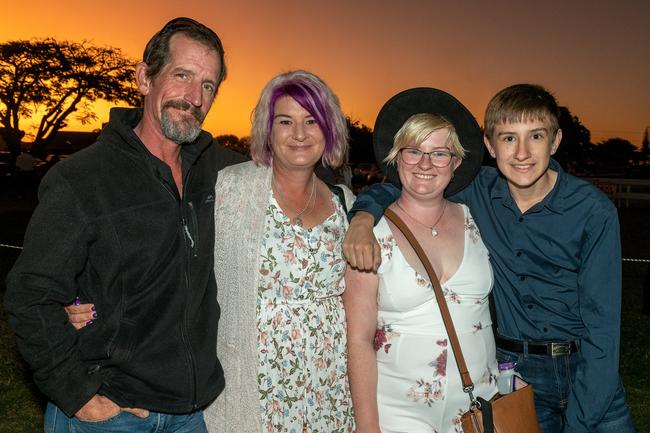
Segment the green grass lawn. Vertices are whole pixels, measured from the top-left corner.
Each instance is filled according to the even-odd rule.
[[[29,433],[43,431],[42,420],[44,405],[44,401],[32,382],[28,369],[16,351],[14,338],[8,327],[4,310],[0,314],[0,404],[0,433]]]
[[[620,369],[626,389],[628,402],[631,408],[635,424],[639,433],[650,433],[650,372],[647,367],[650,362],[650,316],[632,311],[623,313],[621,336],[622,336]]]
[[[44,400],[32,383],[28,369],[17,352],[13,335],[9,328],[4,310],[0,308],[0,410],[0,433],[29,433],[42,431],[42,417]],[[637,295],[625,298],[622,322],[621,365],[620,369],[627,392],[628,399],[638,432],[650,432],[650,371],[647,367],[650,363],[650,316],[641,313]],[[4,277],[7,263],[13,263],[12,255],[0,250],[0,270],[2,279],[0,295],[4,295]]]
[[[41,395],[33,384],[29,370],[17,352],[14,336],[9,327],[6,314],[4,308],[0,308],[0,433],[30,433],[43,431],[42,422],[44,403]],[[6,274],[18,253],[12,250],[0,249],[0,295],[4,296]]]

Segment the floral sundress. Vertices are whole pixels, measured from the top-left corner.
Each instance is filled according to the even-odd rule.
[[[257,313],[258,344],[259,352],[258,378],[261,417],[263,430],[272,433],[341,433],[354,432],[354,418],[347,376],[347,360],[345,315],[341,296],[345,287],[343,278],[346,266],[341,244],[347,227],[344,211],[334,195],[335,212],[322,223],[310,229],[292,225],[272,195],[266,213],[264,236],[261,248],[260,284],[258,288]]]

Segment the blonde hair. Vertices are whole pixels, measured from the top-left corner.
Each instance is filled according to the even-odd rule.
[[[452,123],[445,119],[444,117],[428,113],[418,113],[409,117],[395,135],[392,148],[386,157],[383,162],[389,165],[395,164],[398,155],[401,149],[408,147],[413,147],[418,148],[426,140],[429,135],[435,131],[443,129],[447,129],[448,133],[445,142],[446,145],[450,147],[452,154],[462,159],[465,157],[465,150],[461,144],[457,133]]]

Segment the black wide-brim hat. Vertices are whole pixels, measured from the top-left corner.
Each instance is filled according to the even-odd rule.
[[[465,157],[456,171],[452,180],[445,191],[445,196],[450,196],[460,191],[472,181],[480,169],[483,158],[484,147],[481,129],[473,116],[467,108],[451,95],[443,91],[433,88],[420,87],[406,90],[399,93],[386,102],[378,114],[374,127],[373,142],[375,157],[381,169],[391,182],[400,187],[400,183],[396,164],[388,166],[384,161],[393,146],[395,135],[410,116],[420,113],[428,113],[441,116],[453,124],[458,135],[460,143],[466,151]]]

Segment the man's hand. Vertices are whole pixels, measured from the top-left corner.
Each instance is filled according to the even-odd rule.
[[[351,222],[343,242],[343,251],[347,261],[352,268],[363,271],[371,271],[376,272],[380,264],[381,260],[380,248],[373,233],[374,217],[369,213],[360,211],[356,213]]]
[[[149,411],[145,409],[133,408],[121,408],[111,400],[101,395],[94,395],[75,415],[75,417],[82,421],[89,421],[94,422],[106,420],[116,416],[121,412],[128,412],[139,418],[145,418],[149,415]]]
[[[115,416],[121,411],[120,407],[109,399],[100,395],[94,395],[74,416],[83,421],[97,421],[106,420]]]

